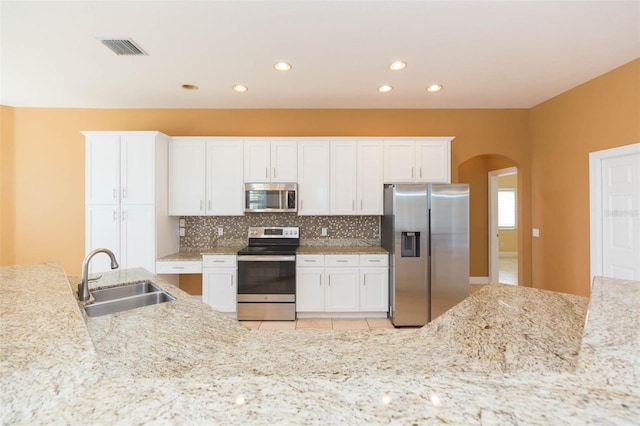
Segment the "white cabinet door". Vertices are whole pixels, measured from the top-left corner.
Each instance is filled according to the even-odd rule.
[[[380,141],[360,141],[357,147],[357,190],[358,198],[356,204],[356,212],[360,215],[383,215],[383,143]]]
[[[417,171],[416,182],[442,183],[450,183],[450,140],[443,140],[441,141],[420,141],[416,142],[416,151]]]
[[[220,216],[240,216],[244,215],[243,200],[243,145],[235,141],[209,141],[206,145],[207,164],[206,169],[206,214]]]
[[[388,268],[360,268],[360,310],[370,312],[386,312],[388,309]]]
[[[235,268],[220,268],[218,269],[203,269],[203,301],[218,311],[226,313],[236,313],[237,271]]]
[[[118,204],[120,195],[120,136],[112,134],[93,134],[86,137],[85,169],[86,173],[85,182],[85,204]]]
[[[106,248],[112,251],[115,255],[119,263],[121,259],[120,242],[120,210],[118,205],[88,205],[85,211],[86,217],[85,230],[86,234],[85,239],[85,252],[87,253],[98,248]],[[103,254],[97,254],[90,263],[90,273],[94,273],[110,271],[110,260],[108,256]]]
[[[325,310],[324,268],[297,267],[296,270],[296,312],[321,312]]]
[[[325,310],[329,312],[357,312],[359,309],[359,279],[358,268],[326,268],[325,272],[327,283],[325,305]]]
[[[188,215],[197,216],[205,214],[206,154],[206,143],[202,140],[186,140],[176,139],[169,142],[169,176],[168,191],[169,215]]]
[[[130,206],[123,206],[120,213],[121,257],[119,260],[123,269],[142,267],[155,274],[155,228],[154,223],[155,207],[152,205],[132,205]]]
[[[120,183],[121,204],[153,204],[155,200],[155,137],[152,135],[125,135],[120,138],[121,165],[120,170],[121,176]]]
[[[252,140],[248,141],[244,141],[244,182],[270,182],[270,165],[271,155],[270,142],[267,140]]]
[[[271,167],[271,182],[278,182],[293,183],[297,182],[297,141],[272,140],[270,143],[270,155],[271,159],[270,163]]]
[[[330,214],[335,215],[352,215],[356,214],[357,186],[357,171],[358,165],[357,158],[357,146],[355,141],[331,141],[331,172],[330,176],[331,186]]]
[[[326,141],[301,141],[298,146],[298,188],[299,196],[298,215],[327,215],[330,211],[329,192],[330,194],[330,143]]]
[[[400,141],[384,140],[384,183],[410,183],[415,181],[415,141]]]

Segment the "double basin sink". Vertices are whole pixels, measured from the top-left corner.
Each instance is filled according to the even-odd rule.
[[[110,314],[114,313],[175,300],[175,298],[151,281],[147,280],[138,282],[124,284],[120,286],[101,289],[90,291],[94,299],[94,303],[85,305],[84,309],[89,317],[93,317]]]

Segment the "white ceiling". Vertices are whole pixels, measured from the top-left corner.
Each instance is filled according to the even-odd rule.
[[[640,56],[640,1],[487,1],[436,1],[432,0],[394,1],[361,0],[357,1],[112,1],[1,1],[0,5],[1,39],[0,104],[23,107],[187,108],[529,108]],[[135,57],[117,56],[99,42],[98,38],[133,38],[150,56]],[[282,60],[292,63],[294,69],[286,74],[273,70],[273,63]],[[387,65],[396,59],[408,62],[406,70],[391,72]],[[439,82],[445,89],[436,94],[426,93],[425,86]],[[233,84],[247,84],[249,91],[241,95],[230,90]],[[376,89],[383,84],[393,85],[394,91],[382,95]],[[199,86],[199,91],[186,91],[180,87],[185,83]]]

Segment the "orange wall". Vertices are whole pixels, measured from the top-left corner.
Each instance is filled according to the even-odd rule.
[[[452,180],[457,181],[458,165],[471,157],[489,153],[498,153],[514,160],[522,170],[525,179],[529,179],[530,154],[527,110],[202,110],[96,109],[14,108],[15,177],[15,221],[3,219],[3,228],[15,227],[15,263],[26,263],[59,260],[68,274],[79,274],[84,251],[84,140],[80,130],[158,130],[172,136],[187,135],[312,136],[338,135],[353,136],[435,136],[448,135],[456,137],[452,144]],[[531,281],[525,277],[521,282],[526,285]]]
[[[15,252],[14,248],[15,234],[15,211],[14,207],[15,201],[15,184],[14,180],[15,172],[14,145],[14,109],[10,107],[0,106],[0,265],[6,265],[15,263]]]
[[[590,266],[589,237],[589,152],[640,142],[640,60],[635,60],[531,109],[530,119],[532,142],[532,216],[533,226],[540,229],[540,238],[533,238],[533,287],[584,295],[589,295]]]

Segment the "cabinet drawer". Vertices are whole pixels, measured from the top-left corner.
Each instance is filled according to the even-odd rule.
[[[375,266],[384,267],[388,267],[388,255],[377,254],[375,255],[360,255],[360,266],[377,267]]]
[[[335,267],[355,267],[359,266],[359,255],[325,255],[325,265]]]
[[[156,274],[183,274],[202,273],[202,261],[157,261],[156,264]]]
[[[236,259],[236,255],[204,255],[202,263],[204,268],[219,267],[236,267],[237,263]]]
[[[296,267],[311,267],[324,266],[325,260],[323,255],[296,255]]]

